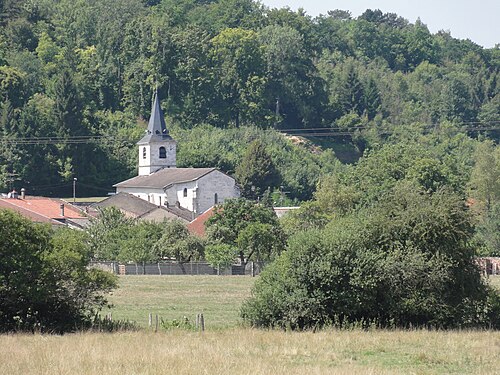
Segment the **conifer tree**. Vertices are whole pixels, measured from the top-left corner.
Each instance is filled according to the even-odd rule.
[[[256,199],[262,196],[267,189],[279,186],[281,178],[270,156],[267,152],[263,143],[259,140],[256,140],[248,147],[241,163],[236,169],[236,178],[242,189],[242,195],[249,199]]]

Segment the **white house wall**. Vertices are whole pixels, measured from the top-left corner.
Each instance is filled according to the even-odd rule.
[[[131,194],[158,206],[165,205],[166,195],[163,189],[151,188],[122,187],[117,187],[116,190],[117,193],[124,192]]]

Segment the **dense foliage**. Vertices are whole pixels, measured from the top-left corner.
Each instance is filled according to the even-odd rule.
[[[48,226],[33,223],[15,213],[0,209],[0,256],[2,261],[0,265],[0,332],[21,331],[66,332],[88,327],[95,315],[106,303],[105,294],[117,285],[113,275],[103,271],[87,268],[91,255],[86,244],[86,233],[64,229],[53,232]]]
[[[89,237],[89,250],[94,260],[129,262],[140,264],[170,259],[183,263],[202,258],[205,251],[203,241],[189,233],[185,225],[177,220],[166,220],[159,223],[128,218],[118,208],[111,207],[100,210],[98,217],[91,219],[91,225],[85,230]]]
[[[330,325],[342,327],[358,324],[364,326],[399,327],[420,326],[446,328],[455,327],[499,327],[500,299],[497,291],[491,290],[484,284],[474,260],[474,250],[470,245],[473,229],[471,215],[460,198],[444,188],[432,193],[424,191],[420,186],[402,182],[375,205],[345,215],[332,221],[323,229],[308,229],[290,238],[288,249],[272,265],[265,269],[255,288],[253,297],[246,302],[242,310],[243,317],[252,324],[258,326],[306,329]]]
[[[332,325],[341,327],[356,324],[401,327],[415,326],[452,327],[499,327],[500,295],[484,284],[475,262],[476,255],[497,255],[499,251],[499,177],[498,148],[490,140],[476,141],[453,129],[443,129],[429,134],[409,133],[390,136],[386,143],[365,152],[357,164],[336,168],[335,173],[322,177],[312,200],[283,218],[280,222],[289,238],[287,249],[266,269],[242,311],[243,317],[253,325],[303,329]]]
[[[215,207],[215,212],[206,222],[207,240],[216,246],[211,249],[211,257],[215,251],[220,250],[225,253],[229,252],[227,247],[217,245],[227,245],[236,250],[241,264],[245,265],[249,261],[269,261],[279,254],[284,248],[286,239],[279,222],[272,208],[263,204],[241,198],[242,199],[232,199],[226,200],[224,204]]]
[[[355,19],[346,11],[335,10],[314,18],[288,9],[269,9],[252,0],[157,0],[78,1],[62,0],[0,1],[0,187],[7,188],[13,178],[16,187],[25,186],[30,193],[70,195],[73,176],[78,178],[78,194],[95,194],[109,191],[112,184],[135,173],[135,143],[139,138],[150,108],[151,92],[158,86],[163,106],[175,127],[187,131],[200,124],[221,128],[237,128],[244,125],[284,130],[325,129],[347,132],[360,151],[384,142],[388,134],[397,134],[409,128],[427,132],[445,123],[474,135],[481,131],[497,138],[500,101],[498,81],[500,53],[498,48],[485,49],[467,40],[457,40],[444,31],[432,35],[422,22],[411,23],[395,14],[369,10]],[[310,199],[317,178],[308,177],[325,173],[310,172],[310,167],[288,169],[276,162],[277,155],[270,153],[283,180],[284,189],[300,200]],[[233,173],[241,160],[248,144],[234,143],[236,157],[221,155],[229,165],[208,159],[189,159],[197,150],[180,136],[179,165],[218,166],[225,172]],[[75,143],[76,136],[79,140],[98,137],[96,141]],[[295,160],[296,154],[292,152],[283,159]],[[23,138],[39,138],[28,145]]]

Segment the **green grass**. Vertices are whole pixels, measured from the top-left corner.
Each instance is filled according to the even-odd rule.
[[[100,202],[105,199],[109,197],[107,196],[103,197],[77,197],[75,200],[75,202],[79,203],[83,202],[87,202],[94,203]],[[73,203],[73,197],[62,197],[64,198],[59,198],[61,199],[71,203],[72,201]]]
[[[108,300],[114,307],[110,310],[103,310],[104,314],[111,311],[114,319],[122,319],[131,320],[146,328],[148,324],[148,314],[159,315],[165,320],[181,319],[184,315],[193,321],[197,313],[203,313],[207,329],[212,328],[216,329],[234,327],[239,324],[239,310],[243,301],[250,296],[250,290],[256,278],[239,276],[137,276],[119,276],[119,286]]]
[[[500,291],[500,275],[496,275],[494,276],[490,276],[489,279],[488,279],[491,285],[496,288]]]

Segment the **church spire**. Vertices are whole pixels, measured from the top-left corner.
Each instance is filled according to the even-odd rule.
[[[161,109],[160,104],[159,98],[157,90],[155,90],[151,113],[146,134],[137,144],[144,144],[156,141],[162,141],[171,139],[167,129],[163,113]]]
[[[176,141],[171,138],[168,132],[163,114],[160,105],[160,100],[156,89],[153,98],[152,109],[146,133],[138,143],[139,171],[139,175],[149,175],[163,168],[176,168]]]

